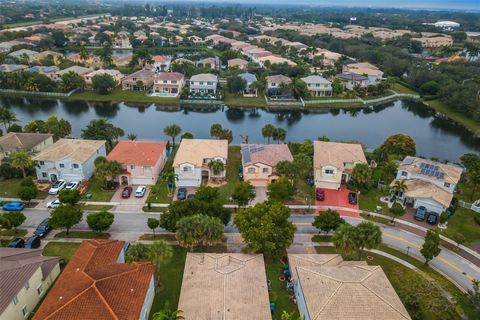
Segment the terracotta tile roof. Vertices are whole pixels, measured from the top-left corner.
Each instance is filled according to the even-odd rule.
[[[289,149],[287,144],[251,144],[247,145],[243,144],[241,146],[242,158],[242,162],[243,166],[247,166],[258,163],[262,163],[268,166],[275,167],[279,161],[293,161],[293,157]]]
[[[167,143],[163,141],[124,141],[120,141],[110,153],[108,154],[107,159],[117,161],[122,164],[129,165],[149,166],[153,166],[156,164],[166,148]]]
[[[152,60],[157,63],[163,63],[167,62],[171,60],[171,58],[164,56],[157,55],[152,57]]]
[[[140,315],[153,274],[153,266],[149,263],[117,263],[125,242],[116,240],[85,240],[80,246],[57,281],[48,294],[33,318],[35,320],[45,319],[52,320],[77,320],[139,319]]]
[[[314,167],[318,168],[329,165],[337,168],[338,169],[343,170],[345,166],[345,163],[367,163],[361,144],[341,143],[334,142],[314,141]]]
[[[155,75],[155,79],[158,80],[174,80],[179,81],[184,78],[184,75],[180,73],[176,72],[160,72],[159,74]]]

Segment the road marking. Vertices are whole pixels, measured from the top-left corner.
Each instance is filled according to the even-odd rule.
[[[420,245],[419,247],[417,244],[410,241],[409,241],[397,236],[394,236],[385,232],[382,234],[390,238],[406,243],[415,248],[420,249]]]
[[[295,225],[305,225],[312,226],[312,223],[310,222],[294,222]]]

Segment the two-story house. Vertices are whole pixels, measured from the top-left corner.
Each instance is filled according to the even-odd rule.
[[[289,77],[282,75],[272,75],[274,76],[270,76],[266,77],[267,85],[267,92],[269,96],[286,95],[290,93],[285,92],[281,92],[281,86],[282,84],[286,85],[290,84],[291,80]]]
[[[156,74],[154,78],[153,91],[152,95],[168,97],[176,97],[180,94],[185,83],[185,78],[183,74],[176,72],[161,72]]]
[[[343,73],[353,73],[359,75],[366,76],[368,79],[368,85],[374,85],[383,78],[383,72],[377,67],[369,63],[345,63],[342,68]]]
[[[31,152],[35,154],[41,151],[47,147],[53,144],[53,134],[31,133],[20,133],[10,132],[5,135],[0,137],[0,161],[6,157],[9,157],[13,152],[21,150]]]
[[[368,164],[364,154],[361,144],[314,141],[314,177],[315,187],[319,188],[339,190],[342,183],[346,183],[350,180],[353,169],[357,164],[361,163]]]
[[[169,71],[172,61],[171,57],[157,55],[152,57],[152,58],[153,63],[147,67],[151,69],[156,73]]]
[[[54,182],[60,179],[66,180],[67,182],[88,180],[93,175],[95,167],[93,162],[97,157],[106,156],[105,140],[62,139],[47,147],[32,158],[36,163],[36,174],[38,180]]]
[[[218,70],[220,69],[221,65],[220,59],[217,57],[208,57],[197,61],[196,64],[197,67],[201,67],[213,69]]]
[[[369,82],[368,77],[354,73],[346,72],[348,73],[343,73],[339,76],[338,77],[342,82],[343,83],[346,90],[352,90],[356,87],[361,87],[363,88],[368,86]]]
[[[332,95],[332,87],[331,82],[324,78],[318,75],[313,75],[305,77],[300,79],[307,85],[307,87],[313,97],[333,96]]]
[[[221,181],[225,179],[226,175],[226,168],[228,153],[228,140],[200,139],[182,139],[179,148],[176,153],[173,163],[174,170],[177,177],[177,186],[182,187],[199,187],[203,182],[206,183],[210,181]],[[218,174],[209,168],[209,163],[215,160],[221,161],[224,165],[224,170]]]
[[[258,80],[257,79],[255,75],[251,73],[246,72],[238,75],[241,78],[245,81],[246,86],[243,92],[243,96],[246,97],[256,97],[258,93],[256,88],[255,88],[251,85]]]
[[[91,72],[84,75],[85,83],[87,87],[91,87],[92,85],[92,80],[94,76],[99,75],[104,75],[106,74],[111,76],[117,85],[120,84],[124,76],[120,71],[113,69],[100,69]]]
[[[122,90],[144,91],[148,90],[153,87],[154,77],[154,73],[150,70],[143,69],[138,71],[124,77],[122,81]]]
[[[235,67],[241,70],[245,70],[247,67],[248,63],[249,62],[245,60],[240,58],[234,58],[227,61],[228,68],[235,68]]]
[[[218,82],[218,78],[216,75],[208,73],[204,73],[202,74],[198,74],[191,77],[189,81],[190,91],[191,94],[203,94],[216,95]]]
[[[120,184],[125,185],[153,185],[157,182],[158,177],[164,166],[167,158],[167,151],[166,147],[167,143],[162,141],[120,141],[108,155],[106,159],[116,161],[122,164],[124,171],[117,177]]]
[[[0,304],[0,319],[11,320],[22,320],[28,318],[31,313],[36,307],[57,277],[60,273],[59,261],[59,257],[47,257],[42,255],[42,249],[6,248],[0,248],[0,281],[1,285]]]
[[[454,192],[463,172],[463,168],[453,164],[447,164],[415,157],[407,156],[402,162],[398,169],[396,178],[391,185],[393,186],[397,180],[404,180],[407,188],[406,193],[401,193],[395,195],[406,204],[416,208],[423,206],[429,211],[440,213],[446,210],[450,205]]]
[[[243,144],[241,147],[243,174],[244,181],[249,181],[254,187],[265,187],[269,184],[277,180],[279,177],[276,171],[276,165],[282,161],[293,161],[293,157],[289,149],[287,144]]]

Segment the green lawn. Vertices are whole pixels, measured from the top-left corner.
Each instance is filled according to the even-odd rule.
[[[74,254],[77,249],[80,245],[80,243],[55,242],[49,242],[45,247],[43,250],[43,255],[48,256],[59,256],[65,260],[65,261],[69,261]]]
[[[109,239],[111,234],[107,233],[99,233],[91,231],[70,231],[68,235],[67,235],[65,231],[64,231],[57,233],[54,238],[70,238],[91,239]]]
[[[460,183],[457,186],[455,194],[455,197],[459,199],[469,203],[473,203],[476,200],[480,199],[480,187],[477,187],[475,191],[472,184],[467,182],[462,179]]]
[[[169,194],[169,191],[167,186],[167,182],[160,177],[157,182],[153,187],[152,187],[148,197],[147,202],[154,203],[168,203],[172,202],[173,194]],[[173,161],[178,148],[177,146],[167,160],[164,167],[163,172],[166,172],[172,169]],[[154,211],[156,210],[151,210]]]
[[[163,234],[156,233],[154,237],[153,233],[147,233],[149,234],[144,234],[138,239],[143,240],[157,240],[162,239],[168,241],[176,241],[175,234],[167,234],[161,233]]]
[[[279,320],[281,317],[282,311],[286,311],[290,313],[294,312],[295,314],[294,319],[299,316],[298,309],[289,295],[286,286],[286,282],[281,282],[278,277],[282,274],[283,266],[279,261],[269,261],[265,260],[266,271],[267,275],[267,279],[271,281],[270,301],[275,302],[276,306],[275,311],[273,315],[273,320]]]
[[[122,90],[120,86],[113,90],[110,94],[106,95],[102,95],[91,91],[86,91],[72,94],[71,96],[65,99],[72,100],[97,101],[102,102],[127,102],[150,103],[158,103],[165,104],[178,105],[180,99],[176,98],[154,97],[148,97],[146,92],[125,90]]]
[[[18,197],[18,191],[20,187],[20,185],[23,179],[18,178],[20,179],[13,178],[15,179],[7,179],[0,181],[0,196],[3,197],[10,197],[14,198]],[[39,191],[37,195],[37,199],[43,199],[49,194],[46,192],[41,192]]]
[[[295,193],[292,200],[288,200],[284,202],[286,203],[291,204],[306,204],[315,205],[314,190],[314,186],[310,186],[306,181],[305,179],[300,178],[295,181]]]
[[[446,116],[454,121],[463,125],[475,134],[478,135],[480,134],[480,122],[475,120],[470,116],[460,113],[447,107],[444,103],[439,100],[432,100],[423,102],[428,105],[437,111],[446,115]]]
[[[365,101],[372,100],[384,97],[391,96],[395,93],[394,92],[390,90],[389,90],[383,94],[378,96],[374,96],[366,97],[364,99]]]
[[[399,83],[394,83],[393,87],[392,89],[398,93],[411,94],[417,94],[419,93]]]
[[[445,236],[452,238],[452,235],[458,232],[462,234],[466,239],[466,245],[480,243],[480,226],[475,222],[474,217],[476,215],[480,215],[480,214],[473,211],[465,208],[459,207],[455,212],[453,216],[448,220],[448,226],[446,230],[442,232]]]
[[[14,229],[10,229],[8,230],[0,230],[0,237],[23,237],[29,232],[25,229],[18,229],[15,231]]]
[[[379,206],[383,209],[377,212],[383,214],[390,215],[387,205],[379,200],[380,197],[387,196],[389,192],[376,188],[372,188],[368,190],[361,190],[359,197],[359,208],[362,210],[376,212],[376,207]]]
[[[240,146],[236,145],[231,145],[228,149],[228,156],[226,178],[227,184],[220,186],[220,193],[222,197],[227,202],[233,192],[235,187],[240,180],[239,173],[239,168],[241,164],[241,159]]]
[[[266,105],[265,99],[264,99],[263,95],[261,95],[257,97],[249,97],[237,96],[233,94],[227,93],[225,96],[224,100],[225,104],[229,106],[246,107],[265,107]]]
[[[115,192],[115,190],[104,190],[100,181],[99,181],[94,177],[93,177],[89,180],[88,185],[88,189],[85,193],[86,196],[86,194],[90,194],[93,196],[87,201],[109,202]]]

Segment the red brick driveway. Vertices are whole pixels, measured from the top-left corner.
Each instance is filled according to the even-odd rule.
[[[332,206],[348,208],[353,209],[359,209],[358,200],[357,204],[353,205],[348,202],[348,193],[352,192],[346,188],[343,184],[340,190],[322,189],[325,193],[325,201],[320,201],[316,200],[316,205],[321,206]],[[358,218],[362,218],[357,212],[353,212],[342,210],[336,210],[340,215]],[[319,209],[317,213],[322,210],[323,209]]]

